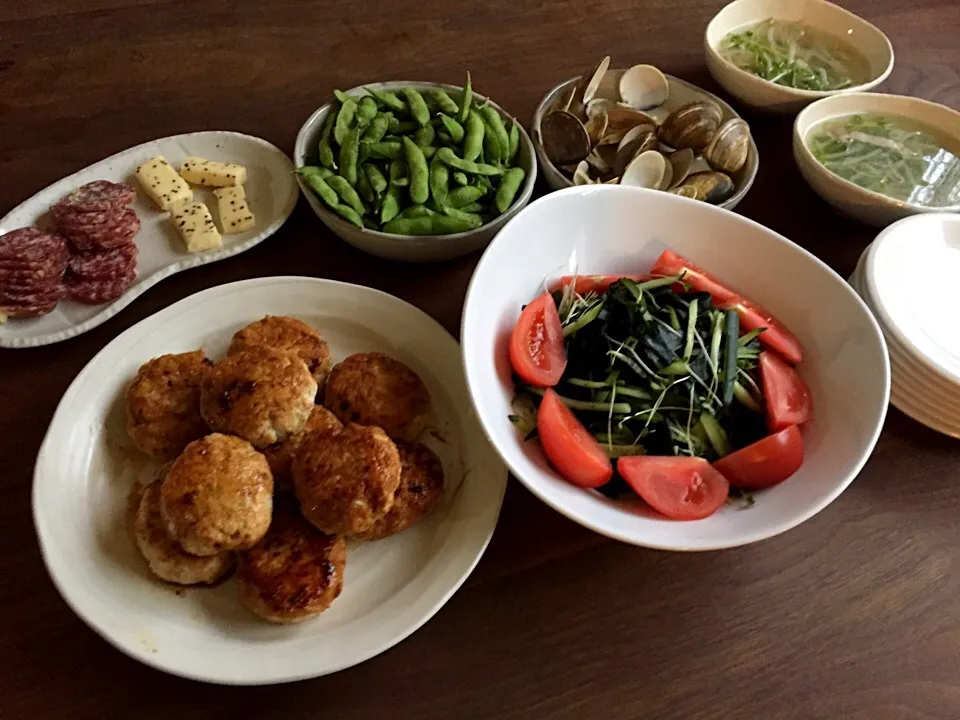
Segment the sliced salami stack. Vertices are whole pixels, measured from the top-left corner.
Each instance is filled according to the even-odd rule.
[[[133,240],[140,227],[140,222],[135,212],[127,206],[136,199],[136,190],[128,184],[97,180],[76,189],[50,208],[60,233],[68,239],[75,253],[69,262],[70,271],[65,283],[70,298],[80,303],[99,304],[111,301],[121,296],[136,279],[138,252]]]
[[[0,236],[0,312],[9,317],[18,318],[37,317],[51,312],[66,292],[63,280],[68,263],[69,253],[67,242],[62,236],[36,228],[21,228]]]

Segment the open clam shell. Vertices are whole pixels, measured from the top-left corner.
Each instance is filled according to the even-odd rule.
[[[621,105],[617,101],[604,98],[595,98],[585,104],[585,114],[588,119]]]
[[[555,111],[545,116],[541,122],[540,133],[543,148],[549,159],[556,165],[573,165],[586,158],[591,148],[590,138],[584,125],[577,116],[567,111]]]
[[[608,127],[608,116],[606,112],[602,112],[589,118],[585,124],[585,128],[589,137],[592,146],[598,145],[605,135]]]
[[[577,166],[573,174],[573,184],[577,186],[593,184],[596,182],[591,178],[590,171],[590,165],[583,159]]]
[[[750,130],[747,122],[739,118],[734,118],[725,122],[720,126],[709,145],[705,149],[703,154],[706,161],[716,170],[732,173],[739,171],[746,162],[749,151],[750,141]]]
[[[610,56],[606,56],[600,62],[589,76],[586,76],[582,91],[579,97],[580,102],[585,105],[591,101],[595,96],[609,68],[611,59]]]
[[[577,92],[577,85],[574,83],[563,89],[548,109],[547,114],[559,111],[569,111],[573,105],[573,101]]]
[[[645,113],[631,108],[618,107],[607,110],[608,124],[605,136],[601,140],[600,145],[615,144],[620,142],[629,130],[639,125],[651,125],[656,126],[656,122]]]
[[[711,101],[696,101],[687,104],[673,111],[661,124],[658,133],[662,142],[675,149],[691,149],[697,154],[702,153],[714,138],[722,120],[722,109]]]
[[[660,146],[652,126],[645,126],[634,128],[641,131],[635,134],[631,131],[618,146],[614,172],[617,176],[622,175],[628,165],[637,155],[650,150],[655,150]],[[627,138],[633,133],[633,138]]]
[[[651,133],[655,136],[656,134],[656,128],[654,125],[642,124],[634,127],[629,130],[618,143],[618,152],[636,139],[644,137]],[[656,149],[654,148],[646,148],[649,149]]]
[[[667,79],[661,71],[652,65],[635,65],[624,72],[619,81],[619,92],[622,101],[631,107],[641,110],[645,110],[658,107],[667,101],[669,94],[669,85]]]
[[[597,146],[586,156],[586,161],[601,175],[608,175],[613,173],[616,162],[616,148],[612,145]]]
[[[687,177],[684,186],[691,187],[695,190],[697,199],[713,204],[720,204],[733,195],[735,188],[733,181],[729,176],[721,172],[712,171],[696,173]]]
[[[667,157],[673,169],[672,187],[674,187],[682,185],[691,172],[696,159],[694,152],[690,148],[685,148],[672,153]]]
[[[659,189],[665,177],[666,169],[669,165],[665,157],[655,149],[641,153],[633,158],[625,170],[621,178],[620,184],[644,188]]]

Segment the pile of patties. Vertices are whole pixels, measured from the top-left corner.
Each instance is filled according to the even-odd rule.
[[[149,485],[133,488],[130,517],[137,546],[154,574],[169,582],[184,585],[211,584],[226,577],[236,566],[240,601],[254,613],[272,622],[293,623],[312,617],[329,607],[342,591],[347,539],[376,540],[406,529],[432,510],[442,495],[445,475],[437,455],[414,440],[424,429],[430,413],[430,396],[420,378],[407,366],[379,352],[353,355],[331,369],[329,346],[317,330],[294,318],[269,316],[237,331],[225,357],[213,364],[201,350],[155,358],[142,366],[127,393],[128,433],[140,451],[165,462]]]

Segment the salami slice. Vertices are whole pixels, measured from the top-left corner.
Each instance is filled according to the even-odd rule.
[[[0,303],[0,312],[14,319],[22,319],[39,317],[50,313],[57,307],[58,301],[54,301],[43,304],[30,306],[26,305],[7,307]]]
[[[61,284],[57,284],[48,289],[17,293],[4,291],[0,295],[0,306],[13,308],[15,307],[44,305],[50,303],[56,303],[66,295],[66,287]]]
[[[79,187],[60,200],[52,209],[56,216],[69,208],[82,212],[93,212],[106,211],[112,208],[128,205],[134,202],[136,198],[136,190],[130,185],[126,183],[115,183],[104,180],[97,180]]]
[[[66,258],[68,251],[66,240],[60,235],[35,228],[24,228],[12,231],[0,236],[0,263],[7,265],[15,263],[43,265],[56,259]]]
[[[106,229],[115,225],[123,219],[125,207],[119,206],[105,211],[87,212],[76,211],[69,209],[54,214],[58,230],[78,230],[87,232]]]
[[[115,279],[123,276],[136,269],[138,250],[135,244],[129,243],[117,248],[100,252],[89,252],[76,254],[69,260],[69,268],[78,277],[88,279]]]
[[[106,250],[119,247],[132,242],[134,237],[141,227],[141,223],[135,212],[128,208],[123,213],[122,217],[118,223],[106,229],[88,232],[64,230],[72,246],[79,252],[86,252],[96,250]]]
[[[9,280],[25,282],[31,280],[40,282],[61,276],[66,271],[68,259],[67,255],[58,255],[46,259],[40,262],[32,263],[24,263],[13,261],[0,261],[0,281]]]
[[[112,301],[120,297],[134,283],[138,273],[134,270],[118,278],[109,280],[97,280],[85,279],[74,276],[69,276],[67,282],[67,290],[70,298],[77,302],[85,304],[101,304]]]

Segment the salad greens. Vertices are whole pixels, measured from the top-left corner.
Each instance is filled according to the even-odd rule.
[[[931,207],[944,207],[960,204],[960,159],[931,133],[900,118],[873,113],[867,113],[826,120],[813,128],[809,135],[808,145],[815,158],[831,172],[861,187],[901,201]]]
[[[770,18],[746,30],[731,32],[723,38],[719,49],[720,55],[738,67],[763,79],[791,88],[814,91],[833,91],[853,86],[869,80],[869,65],[866,59],[846,43],[801,23]]]
[[[602,294],[579,295],[571,282],[554,294],[562,324],[568,363],[556,392],[611,457],[642,454],[692,456],[714,460],[766,436],[767,432],[761,409],[761,393],[753,376],[759,355],[758,331],[739,336],[739,318],[735,312],[716,309],[708,293],[676,292],[671,288],[683,279],[681,275],[638,282],[623,277]],[[511,419],[529,438],[536,433],[535,408],[544,390],[520,384]]]

